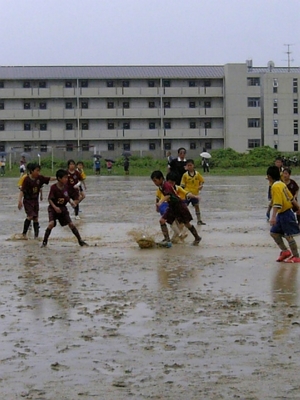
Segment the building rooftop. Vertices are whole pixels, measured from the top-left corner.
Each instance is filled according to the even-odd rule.
[[[152,79],[167,78],[174,79],[187,78],[191,79],[208,78],[224,78],[224,66],[194,66],[0,66],[0,80],[33,79],[110,79]]]

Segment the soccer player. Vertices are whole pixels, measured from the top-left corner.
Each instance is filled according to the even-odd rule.
[[[181,181],[181,187],[185,189],[186,191],[191,193],[196,196],[198,195],[200,190],[203,188],[204,180],[203,176],[199,172],[195,170],[194,160],[188,159],[186,162],[186,167],[187,171],[183,175]],[[197,219],[197,225],[206,225],[201,218],[201,214],[199,204],[199,198],[190,198],[187,203],[189,206],[190,202],[194,206]]]
[[[68,225],[72,232],[76,237],[80,246],[88,246],[88,244],[83,241],[77,229],[73,223],[70,217],[69,212],[66,205],[69,202],[74,208],[77,204],[70,198],[67,187],[68,179],[68,171],[66,171],[61,169],[56,172],[57,183],[51,186],[48,198],[49,204],[48,208],[49,224],[45,232],[42,247],[46,247],[52,230],[56,225],[57,219],[62,227]]]
[[[272,207],[270,217],[270,226],[271,224],[270,234],[273,238],[275,242],[281,250],[280,254],[276,261],[280,262],[283,261],[287,263],[299,263],[300,261],[297,244],[294,238],[294,235],[299,234],[300,230],[294,214],[292,210],[293,204],[299,208],[299,206],[285,184],[280,179],[280,169],[276,166],[270,166],[267,171],[267,175],[271,188]],[[288,250],[283,240],[283,236],[287,240],[290,250]]]
[[[67,161],[68,171],[68,184],[67,182],[69,197],[74,201],[75,207],[74,206],[75,215],[75,219],[78,220],[80,219],[79,214],[79,204],[85,197],[84,193],[79,191],[79,187],[80,183],[84,180],[82,175],[76,168],[75,160],[71,159]]]
[[[56,180],[56,178],[46,177],[40,174],[40,165],[36,163],[28,163],[28,175],[24,179],[21,184],[18,202],[18,207],[20,211],[23,205],[26,213],[26,218],[24,222],[23,230],[22,235],[25,240],[31,221],[33,221],[34,236],[37,240],[39,233],[39,224],[38,220],[39,212],[39,194],[41,189],[44,184],[48,184],[52,180]]]
[[[160,219],[160,224],[164,239],[162,243],[165,247],[170,247],[172,246],[169,235],[168,229],[166,223],[167,222],[171,225],[177,219],[179,223],[183,223],[189,230],[193,235],[195,239],[193,243],[194,245],[198,245],[200,243],[201,239],[197,232],[195,228],[190,222],[193,219],[186,205],[179,197],[176,193],[171,183],[165,181],[163,173],[158,170],[152,172],[151,177],[154,184],[159,188],[163,195],[163,197],[156,204],[158,210],[163,202],[167,201],[169,204],[169,206],[163,215]]]

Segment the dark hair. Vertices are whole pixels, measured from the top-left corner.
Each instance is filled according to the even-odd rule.
[[[84,165],[83,161],[78,161],[76,165],[79,166],[77,165],[82,164],[84,167]]]
[[[178,175],[176,172],[172,171],[170,172],[166,175],[166,180],[169,181],[175,182],[177,181],[179,176]]]
[[[67,162],[67,166],[68,166],[72,163],[76,165],[75,161],[73,159],[69,159]]]
[[[156,170],[151,173],[151,177],[152,181],[154,179],[162,179],[160,178],[164,179],[164,177],[163,173],[159,170]]]
[[[283,162],[283,158],[281,156],[277,156],[275,159],[275,161],[279,161]]]
[[[186,154],[186,149],[184,147],[180,147],[178,150],[178,155],[180,152],[181,151],[183,150]]]
[[[271,177],[274,181],[279,181],[280,179],[280,172],[277,166],[270,166],[267,170],[267,175]]]
[[[186,164],[190,163],[194,165],[195,165],[194,160],[192,159],[187,159],[186,162]]]
[[[28,171],[31,172],[35,170],[37,168],[41,169],[41,167],[38,163],[34,162],[33,163],[29,163],[27,166]]]
[[[290,176],[292,172],[292,170],[288,167],[286,167],[282,170],[284,171],[282,172],[287,171]]]
[[[68,171],[67,171],[63,169],[59,169],[58,171],[57,169],[56,176],[57,180],[63,178],[64,176],[68,176]]]

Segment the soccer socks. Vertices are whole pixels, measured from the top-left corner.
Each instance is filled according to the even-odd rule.
[[[39,222],[33,222],[34,234],[35,238],[38,238],[39,234]]]
[[[25,235],[26,235],[30,225],[31,221],[32,220],[28,220],[27,217],[24,221],[23,231],[22,234]]]
[[[74,209],[75,213],[75,216],[78,216],[79,212],[79,205],[77,204]]]
[[[270,234],[280,249],[280,250],[284,251],[288,249],[287,248],[284,242],[281,234],[275,233],[270,233]]]
[[[188,227],[189,231],[191,232],[195,239],[195,240],[199,241],[198,240],[200,241],[201,240],[200,236],[199,236],[197,231],[193,225],[190,226],[192,227]]]
[[[290,249],[293,255],[293,256],[298,258],[299,256],[299,254],[297,244],[295,240],[292,236],[290,236],[286,237],[286,238],[289,244]]]
[[[161,229],[164,237],[167,242],[170,242],[170,239],[168,229],[166,224],[161,224]]]
[[[71,230],[72,232],[76,237],[78,241],[78,243],[82,242],[81,236],[80,235],[78,229],[74,226]]]
[[[45,231],[43,242],[43,245],[47,245],[48,239],[51,233],[51,229],[47,228]]]

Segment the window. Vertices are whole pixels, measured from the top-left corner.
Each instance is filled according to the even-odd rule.
[[[66,102],[65,107],[66,105],[66,109],[72,109],[73,107],[73,106],[72,102]]]
[[[248,148],[251,148],[260,147],[260,139],[248,139]]]
[[[204,128],[207,129],[211,129],[212,125],[211,121],[207,121],[205,122],[204,123]]]
[[[123,102],[123,108],[125,109],[129,109],[129,102]]]
[[[170,108],[170,101],[165,101],[164,104],[164,108]]]
[[[30,131],[31,129],[31,124],[29,123],[24,123],[24,130],[26,131]]]
[[[155,82],[151,80],[152,81],[148,81],[148,87],[155,87]]]
[[[196,82],[194,81],[189,81],[189,87],[195,87],[196,86]]]
[[[44,81],[40,81],[39,84],[39,88],[46,88],[46,82]]]
[[[108,143],[108,150],[110,151],[114,151],[114,143]]]
[[[204,107],[207,108],[211,108],[211,101],[205,101],[204,103]]]
[[[190,101],[189,104],[189,108],[195,108],[196,104],[195,101]]]
[[[65,87],[68,88],[72,88],[72,82],[70,81],[66,81],[65,83]]]
[[[278,79],[277,78],[273,78],[273,87],[278,87]]]
[[[82,101],[81,104],[81,108],[84,109],[88,109],[88,101]]]
[[[0,102],[0,110],[4,110],[4,102]]]
[[[298,93],[298,80],[297,78],[293,78],[293,93]]]
[[[25,102],[24,105],[24,109],[30,109],[31,107],[31,106],[30,102]]]
[[[114,107],[114,102],[110,101],[111,102],[107,102],[107,108],[109,109],[113,109]]]
[[[195,142],[191,142],[190,144],[190,148],[191,150],[195,150],[196,148],[196,143]]]
[[[249,77],[248,76],[247,81],[248,86],[260,86],[260,78],[258,77]]]
[[[298,141],[295,141],[294,144],[294,151],[297,152],[298,152],[298,146],[299,148],[298,143]]]
[[[127,80],[123,81],[122,82],[122,86],[125,87],[129,87],[129,81]]]
[[[88,81],[86,80],[82,80],[80,83],[81,88],[87,88],[88,86]]]
[[[108,122],[107,126],[108,130],[113,130],[115,127],[113,122]]]
[[[205,80],[204,83],[204,87],[210,87],[211,85],[211,81],[209,80]]]
[[[149,129],[155,129],[155,122],[149,122]]]
[[[249,97],[248,100],[248,107],[260,107],[260,98],[253,97]]]
[[[273,133],[274,135],[278,135],[278,120],[273,120]]]
[[[32,149],[31,145],[24,145],[24,152],[31,152]]]
[[[66,143],[66,151],[69,152],[73,152],[74,145],[72,143],[68,143],[67,145]]]
[[[1,152],[5,152],[5,145],[1,144],[0,145],[0,150]]]
[[[130,123],[128,122],[124,122],[123,125],[123,129],[126,130],[130,129]]]
[[[279,100],[275,99],[273,101],[273,112],[274,114],[278,114],[278,101]]]
[[[130,144],[128,143],[124,143],[123,146],[123,150],[126,151],[130,151]]]
[[[81,129],[84,130],[88,130],[89,128],[89,124],[87,122],[83,122],[81,125]]]
[[[298,101],[299,100],[295,99],[293,101],[293,112],[294,114],[298,114]]]
[[[40,130],[42,131],[46,131],[47,129],[47,123],[40,123]]]
[[[294,135],[298,135],[298,120],[294,120],[293,122],[294,128]]]
[[[107,81],[106,83],[108,88],[109,87],[111,87],[109,88],[114,87],[114,81]]]
[[[273,93],[278,93],[278,87],[276,86],[275,88],[273,85]]]
[[[205,146],[203,147],[207,150],[209,150],[213,147],[212,146],[211,142],[205,142]]]
[[[90,148],[89,143],[82,143],[81,147],[82,151],[89,151]]]
[[[249,118],[248,121],[248,128],[259,128],[260,126],[260,119],[258,118]]]
[[[66,130],[73,130],[73,123],[66,123]]]
[[[171,129],[171,122],[164,122],[164,129]]]
[[[47,103],[45,102],[40,102],[39,104],[39,108],[42,109],[46,109],[47,107]]]
[[[47,152],[47,144],[41,144],[40,147],[40,152]]]
[[[163,82],[163,87],[170,87],[171,85],[171,84],[170,80],[163,80],[162,84]]]
[[[0,122],[0,131],[4,131],[5,129],[5,124],[2,122]],[[3,149],[2,151],[4,151]]]
[[[29,81],[25,81],[24,83],[23,81],[23,88],[30,88],[30,82]]]
[[[171,143],[165,143],[164,145],[164,149],[167,150],[171,150]]]
[[[190,122],[190,129],[195,129],[196,127],[196,122]]]
[[[156,146],[155,143],[149,143],[149,150],[155,150]]]
[[[153,101],[149,101],[149,108],[155,108],[155,102]]]
[[[2,81],[0,81],[0,88],[4,88],[4,82]]]

